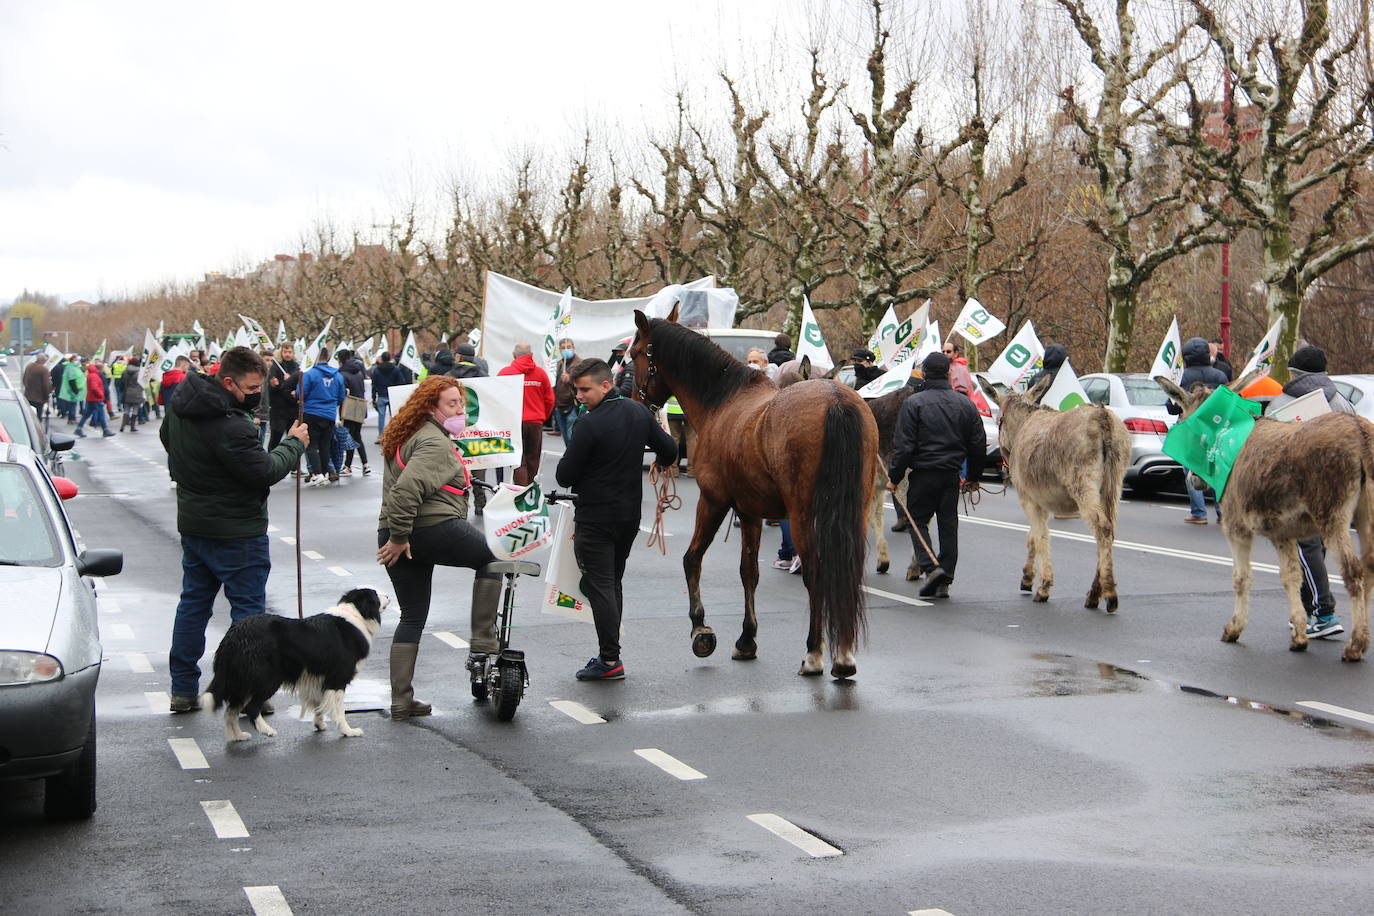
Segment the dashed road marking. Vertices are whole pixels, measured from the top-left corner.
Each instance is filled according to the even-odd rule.
[[[185,770],[202,769],[208,769],[209,765],[194,738],[169,738],[168,742],[181,768]]]
[[[316,551],[312,550],[302,550],[302,555],[309,559],[318,561],[324,559],[324,556]]]
[[[1300,701],[1296,705],[1317,711],[1338,715],[1368,724],[1374,724],[1374,715],[1369,714],[1318,701]]]
[[[118,601],[111,596],[106,595],[99,597],[98,602],[99,610],[104,613],[115,614],[122,613],[122,607]]]
[[[213,800],[200,803],[216,834],[218,839],[246,838],[250,836],[244,823],[230,800]]]
[[[552,707],[582,724],[605,724],[606,720],[581,704],[566,700],[548,701]]]
[[[353,576],[351,572],[345,568],[337,566],[331,566],[327,569],[338,577],[348,577]]]
[[[654,534],[654,530],[646,526],[639,526],[639,530],[644,533],[649,534]],[[673,533],[664,531],[664,537],[670,537],[675,536]]]
[[[681,780],[699,780],[707,778],[706,774],[702,773],[663,751],[655,748],[641,748],[634,751],[636,755],[646,760],[671,775]]]
[[[133,640],[135,636],[131,626],[123,623],[115,623],[108,626],[109,632],[112,638],[123,640]]]
[[[469,647],[468,643],[451,632],[439,631],[441,632],[434,632],[432,635],[453,648],[458,649],[465,649]]]
[[[917,910],[909,911],[907,916],[953,916],[948,911],[938,908],[929,908]]]
[[[747,815],[748,819],[813,857],[834,857],[843,855],[843,851],[809,833],[787,820],[777,815],[769,813]]]
[[[271,533],[275,533],[281,530],[277,526],[271,525],[267,525],[267,532]]]
[[[932,606],[932,602],[910,597],[871,587],[866,585],[861,588],[866,592],[881,597],[915,606]]]
[[[283,894],[278,886],[250,886],[243,889],[256,916],[292,916],[292,912]]]
[[[168,714],[170,707],[170,694],[160,691],[149,691],[144,693],[145,700],[149,707],[151,712],[155,714]]]
[[[297,540],[293,537],[287,536],[281,536],[279,539],[286,544],[290,546],[295,546]]]
[[[126,660],[132,672],[145,674],[149,673],[153,673],[154,670],[149,660],[145,654],[140,652],[125,653]]]

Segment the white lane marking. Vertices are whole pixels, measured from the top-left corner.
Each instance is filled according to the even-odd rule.
[[[1341,716],[1369,724],[1374,724],[1374,716],[1357,711],[1338,706],[1317,701],[1300,701],[1296,705],[1306,708]]]
[[[123,640],[133,640],[135,636],[130,624],[117,623],[108,625],[108,629],[112,638]]]
[[[582,724],[604,724],[607,720],[582,705],[573,701],[561,700],[548,701],[552,707]]]
[[[270,533],[277,533],[280,529],[276,526],[268,525],[267,530]]]
[[[153,673],[154,670],[147,656],[143,653],[135,652],[125,653],[126,660],[130,668],[133,673]]]
[[[122,613],[122,607],[114,597],[106,595],[99,598],[98,602],[99,610],[104,613],[117,614]]]
[[[454,649],[465,649],[469,647],[468,643],[451,632],[439,631],[431,634]]]
[[[932,606],[932,602],[927,601],[882,590],[868,586],[862,586],[863,591],[881,597],[915,606]]]
[[[243,887],[244,891],[256,916],[293,916],[292,911],[278,885]]]
[[[327,569],[338,577],[348,577],[353,576],[351,572],[345,568],[337,566],[332,566]]]
[[[312,560],[320,560],[324,559],[324,556],[316,551],[309,550],[302,551],[302,555]]]
[[[769,831],[813,857],[833,857],[843,855],[843,851],[798,827],[780,816],[769,813],[747,815],[749,820]]]
[[[938,908],[928,908],[924,909],[909,911],[907,916],[954,916],[945,910]]]
[[[151,711],[155,714],[165,714],[169,712],[170,706],[170,696],[168,693],[159,691],[150,691],[144,693],[145,699]]]
[[[656,748],[642,748],[634,750],[635,754],[656,766],[665,772],[681,780],[699,780],[708,778],[705,774],[691,767],[674,757]]]
[[[290,546],[295,546],[296,542],[295,537],[285,536],[278,538],[283,542]]]
[[[209,769],[208,762],[199,748],[194,738],[169,738],[168,742],[181,768],[185,770],[200,769]]]
[[[654,533],[652,529],[646,526],[640,526],[639,529],[642,532],[648,534],[653,534]],[[664,532],[664,535],[667,537],[675,536],[672,532]]]
[[[214,800],[200,802],[216,834],[218,839],[246,838],[251,835],[230,800]]]

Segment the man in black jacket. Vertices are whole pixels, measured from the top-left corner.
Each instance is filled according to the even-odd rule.
[[[222,356],[219,372],[212,376],[191,372],[176,387],[159,435],[168,455],[168,470],[176,486],[178,532],[181,536],[183,585],[173,627],[169,663],[172,713],[199,710],[199,661],[205,650],[205,632],[217,594],[223,586],[233,620],[266,611],[266,585],[270,567],[267,504],[269,489],[297,465],[309,438],[305,424],[293,423],[282,443],[269,453],[261,448],[257,427],[250,415],[261,399],[266,367],[262,359],[248,347],[234,347]]]
[[[604,360],[592,357],[573,366],[569,373],[579,402],[588,409],[556,469],[557,483],[570,488],[579,496],[575,512],[575,553],[595,622],[600,650],[575,676],[580,680],[617,680],[625,678],[619,643],[623,599],[622,580],[628,555],[639,529],[641,513],[641,464],[645,445],[653,449],[660,469],[676,468],[677,444],[643,405],[621,396],[613,387],[611,370]]]
[[[930,353],[922,363],[924,381],[921,390],[906,399],[899,414],[890,466],[888,489],[893,492],[909,469],[908,509],[917,530],[912,532],[914,558],[928,580],[918,593],[923,597],[947,597],[958,559],[957,504],[963,476],[963,490],[976,490],[986,457],[986,438],[980,415],[969,398],[953,389],[949,381],[950,359],[941,353]],[[930,540],[928,524],[933,514],[936,518],[940,543],[938,560],[925,549]]]
[[[295,357],[294,346],[289,343],[283,343],[271,366],[267,377],[269,389],[269,421],[270,435],[268,445],[269,450],[276,449],[286,432],[296,420],[299,412],[296,394],[300,376],[299,364]]]

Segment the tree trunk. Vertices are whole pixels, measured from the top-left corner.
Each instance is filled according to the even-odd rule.
[[[1298,269],[1294,256],[1294,245],[1289,217],[1289,202],[1285,199],[1276,202],[1275,208],[1260,232],[1262,243],[1262,272],[1267,290],[1267,330],[1282,315],[1284,324],[1276,349],[1271,376],[1275,381],[1286,383],[1289,377],[1287,366],[1289,358],[1296,348],[1300,325],[1302,294],[1298,284]]]
[[[1109,321],[1106,352],[1102,371],[1113,373],[1126,372],[1133,336],[1138,287],[1132,262],[1114,251],[1109,260],[1109,273],[1106,290]]]

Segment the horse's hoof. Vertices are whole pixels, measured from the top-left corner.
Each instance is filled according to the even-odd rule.
[[[819,666],[809,666],[804,662],[798,672],[799,675],[807,677],[818,676],[823,673],[823,668]]]
[[[708,629],[694,635],[692,641],[692,650],[695,656],[702,658],[708,657],[713,654],[716,648],[716,637],[714,633]]]
[[[1362,659],[1363,651],[1355,650],[1351,647],[1347,646],[1341,657],[1343,662],[1360,662]]]
[[[1097,609],[1099,605],[1099,601],[1095,599],[1089,598],[1085,600],[1084,607],[1087,609]]]
[[[745,648],[741,647],[737,644],[733,650],[732,657],[735,660],[755,660],[757,657],[757,650],[756,646]]]
[[[1032,598],[1033,602],[1040,603],[1048,602],[1049,592],[1040,592],[1033,595]]]
[[[857,672],[857,667],[853,664],[842,664],[838,662],[833,662],[831,669],[831,676],[839,681],[853,677]]]
[[[1231,643],[1238,641],[1240,635],[1241,635],[1239,631],[1233,631],[1229,627],[1223,630],[1221,641]]]
[[[1020,582],[1019,587],[1021,591],[1029,593],[1033,590],[1033,582],[1029,580],[1024,580]]]
[[[888,573],[890,565],[889,561],[883,561],[877,564],[876,571],[879,574],[884,574]]]
[[[1305,652],[1309,644],[1305,638],[1301,643],[1296,640],[1290,642],[1289,650],[1292,652]]]

